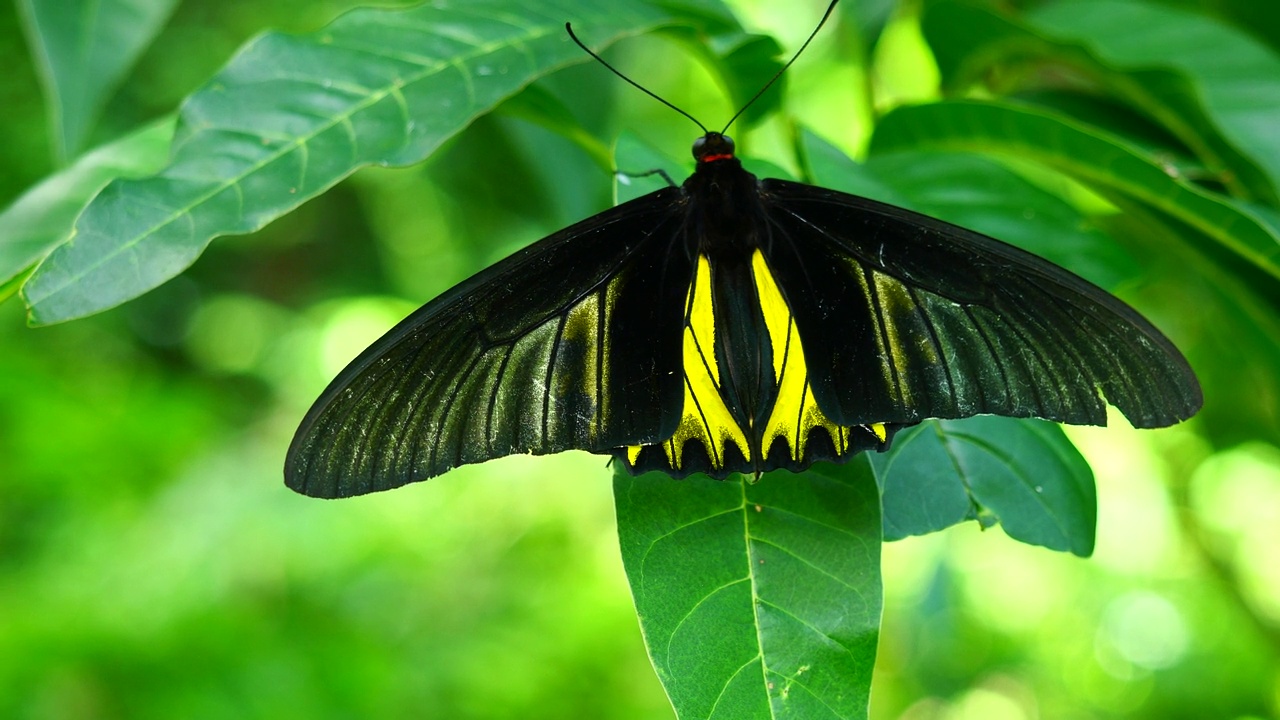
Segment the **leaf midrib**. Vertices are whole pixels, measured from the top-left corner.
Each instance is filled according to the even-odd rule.
[[[68,275],[63,282],[52,287],[39,300],[46,299],[81,281],[90,274],[162,229],[191,214],[192,210],[232,187],[239,187],[246,178],[302,147],[306,147],[314,138],[342,123],[348,123],[358,113],[374,105],[393,93],[399,96],[402,88],[421,81],[459,62],[474,62],[485,56],[518,42],[532,41],[549,36],[553,30],[543,25],[522,35],[476,46],[473,52],[455,56],[451,61],[438,61],[433,65],[404,77],[397,77],[385,87],[371,92],[345,112],[334,115],[330,119],[269,154],[243,171],[214,186],[191,203],[175,210],[168,216],[99,257],[96,261],[82,266],[78,272]],[[74,244],[74,236],[67,244]]]

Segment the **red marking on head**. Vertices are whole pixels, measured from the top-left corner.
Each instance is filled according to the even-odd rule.
[[[701,158],[701,163],[708,163],[720,160],[732,159],[734,156],[731,152],[726,154],[714,154],[705,156]]]

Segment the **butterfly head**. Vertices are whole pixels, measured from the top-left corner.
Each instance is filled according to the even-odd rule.
[[[716,161],[734,158],[735,147],[732,139],[725,134],[714,132],[710,132],[694,141],[692,152],[699,165],[710,163]]]

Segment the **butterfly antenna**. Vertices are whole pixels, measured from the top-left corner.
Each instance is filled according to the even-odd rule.
[[[565,28],[571,39],[584,51],[594,59],[623,80],[695,123],[705,134],[709,132],[706,127],[690,114],[649,90],[619,71],[585,45],[574,33],[570,23],[566,22]]]
[[[839,0],[832,0],[828,6],[824,14],[810,35],[790,59],[729,121],[721,132],[721,134],[725,133],[733,123],[773,85],[804,51],[823,26],[830,16]]]

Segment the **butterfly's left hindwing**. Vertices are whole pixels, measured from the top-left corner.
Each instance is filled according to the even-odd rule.
[[[673,434],[678,423],[682,394],[680,328],[692,268],[679,221],[678,191],[670,188],[632,201],[552,235],[473,277],[418,310],[363,353],[335,379],[302,422],[286,461],[286,481],[294,490],[318,497],[342,497],[387,489],[440,474],[456,466],[516,453],[546,454],[577,448],[602,453],[630,444],[656,442]]]

